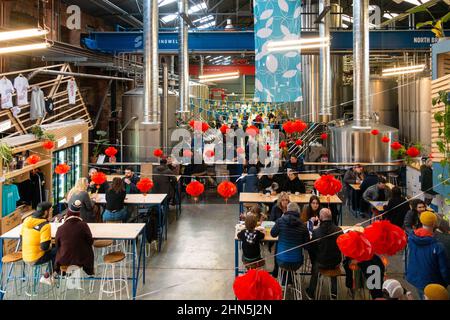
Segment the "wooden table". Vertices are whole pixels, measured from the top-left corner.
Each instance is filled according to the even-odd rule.
[[[380,213],[384,211],[384,206],[387,205],[388,201],[369,201],[370,204],[372,208],[376,209]]]
[[[137,298],[136,297],[139,275],[139,270],[141,266],[141,257],[142,259],[142,274],[143,284],[145,284],[145,245],[146,241],[145,232],[145,223],[110,223],[106,224],[100,223],[87,223],[95,240],[128,240],[132,241],[133,267],[132,285],[133,299]],[[0,236],[0,257],[3,257],[3,241],[7,239],[20,239],[20,233],[22,228],[22,224]],[[57,230],[63,223],[50,223],[51,229],[51,234],[52,238],[55,238]],[[136,266],[136,255],[137,239],[141,235],[139,254],[137,261],[137,269]],[[3,291],[0,290],[0,299],[3,299]],[[2,270],[2,263],[0,259],[0,273]],[[100,278],[88,278],[91,279],[95,279],[100,280]],[[19,241],[16,252],[20,245]],[[0,287],[4,284],[0,283]]]
[[[244,212],[244,203],[258,203],[273,204],[278,199],[278,195],[268,195],[260,193],[247,193],[241,192],[239,195],[239,209],[238,220],[241,213]]]
[[[313,181],[317,180],[321,177],[320,174],[314,173],[300,173],[299,175],[298,173],[299,180],[304,181]]]
[[[359,191],[360,189],[360,185],[362,184],[350,184],[350,187],[354,190]],[[390,183],[387,183],[385,184],[387,188],[392,189],[396,186]]]
[[[309,203],[310,197],[311,199],[312,194],[300,194],[298,195],[293,194],[289,195],[290,202],[300,203],[301,204],[305,204]],[[330,196],[329,197],[321,195],[319,198],[321,203],[340,204],[342,204],[342,200],[336,195]]]
[[[122,174],[123,175],[119,174],[108,174],[110,175],[106,175],[107,179],[108,182],[112,182],[115,177],[116,179],[116,177],[121,179],[125,176]]]

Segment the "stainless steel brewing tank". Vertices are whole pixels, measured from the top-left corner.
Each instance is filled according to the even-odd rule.
[[[144,121],[144,107],[143,88],[139,87],[124,93],[122,97],[122,129],[128,122],[128,126],[123,130],[123,156],[124,162],[141,162],[153,160],[153,150],[161,146],[160,135],[160,126],[156,127],[144,124],[141,123]],[[135,120],[130,120],[134,117],[138,118]]]
[[[398,129],[377,123],[372,123],[371,129],[361,129],[353,127],[354,123],[350,122],[341,126],[330,126],[330,162],[348,162],[355,163],[359,162],[372,163],[383,163],[392,162],[390,143],[398,140]],[[382,136],[387,136],[390,140],[389,144],[381,141]],[[382,171],[388,171],[396,169],[392,167],[384,167]],[[370,132],[375,129],[379,131],[378,135],[374,135]]]
[[[395,128],[399,128],[399,118],[398,95],[397,82],[393,79],[377,77],[370,77],[370,103],[372,107],[372,112],[378,113],[379,117],[379,122]]]

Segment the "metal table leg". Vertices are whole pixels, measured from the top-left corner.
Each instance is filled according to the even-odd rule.
[[[3,274],[3,265],[2,261],[3,255],[3,238],[0,238],[0,274]],[[3,280],[1,284],[0,282],[0,300],[3,300],[4,293],[3,286]]]
[[[137,299],[136,298],[137,286],[138,279],[139,265],[138,263],[138,269],[136,272],[136,238],[132,240],[133,254],[133,275],[132,284],[133,300]]]
[[[235,239],[235,277],[237,277],[239,273],[239,254],[238,241],[239,240]]]
[[[161,252],[162,242],[162,213],[161,204],[159,204],[157,205],[158,217],[158,252]]]

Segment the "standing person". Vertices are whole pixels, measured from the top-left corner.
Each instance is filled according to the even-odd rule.
[[[426,161],[420,168],[421,176],[421,189],[424,193],[424,201],[427,206],[429,206],[437,193],[433,190],[433,174],[432,163],[433,165],[432,159],[428,158]]]
[[[362,196],[363,200],[369,205],[370,200],[371,201],[387,201],[390,195],[390,191],[386,187],[386,181],[384,178],[380,177],[378,179],[378,183],[374,185],[373,185],[366,189]],[[379,213],[374,209],[373,210],[373,214],[374,216]]]
[[[127,194],[135,194],[139,193],[139,191],[136,186],[140,178],[136,175],[131,167],[129,167],[125,169],[123,180],[122,178],[125,188],[126,195]]]
[[[95,202],[91,200],[91,199],[87,190],[89,186],[88,179],[83,177],[78,179],[75,185],[69,192],[67,196],[67,202],[69,206],[73,205],[76,201],[80,201],[81,205],[80,217],[86,222],[91,223],[97,222],[96,216],[94,214],[93,210]]]
[[[253,166],[248,169],[248,174],[241,179],[243,184],[243,191],[246,192],[253,193],[257,193],[258,191],[258,185],[257,168]]]
[[[245,219],[245,225],[246,229],[243,230],[238,233],[237,238],[242,241],[242,260],[247,269],[256,268],[260,267],[264,265],[264,261],[261,256],[260,249],[260,243],[264,240],[265,234],[259,230],[255,229],[257,225],[257,217],[252,213],[247,213]]]
[[[425,202],[419,199],[413,199],[410,203],[411,208],[407,213],[404,220],[403,227],[405,229],[406,233],[409,233],[415,229],[417,229],[421,227],[422,226],[420,222],[419,218],[422,213],[426,211],[426,207]]]
[[[174,201],[176,178],[172,171],[167,167],[167,159],[160,159],[160,165],[155,168],[153,173],[153,178],[154,186],[152,192],[154,193],[167,194],[170,202],[173,203]]]
[[[94,254],[92,246],[94,242],[92,236],[89,226],[80,216],[82,209],[82,204],[80,200],[76,200],[73,204],[70,205],[65,221],[58,229],[55,236],[57,252],[55,262],[56,260],[56,271],[59,271],[60,267],[74,265],[81,267],[89,275],[94,275]]]
[[[402,228],[404,221],[406,215],[409,210],[409,206],[407,200],[402,195],[401,189],[396,186],[391,190],[391,197],[388,202],[384,207],[384,212],[383,219],[387,220],[396,225]]]
[[[336,243],[337,237],[342,233],[342,229],[336,226],[332,221],[332,212],[327,208],[320,209],[320,222],[319,227],[312,232],[312,243],[307,247],[312,263],[312,273],[309,286],[306,290],[306,295],[310,300],[314,298],[319,271],[321,269],[331,270],[339,267],[342,260],[342,255],[339,248]],[[337,298],[337,277],[331,277],[331,293],[332,297]],[[313,241],[318,239],[322,239],[317,241]]]
[[[435,239],[433,231],[437,221],[437,217],[434,213],[428,212],[423,212],[419,218],[423,227],[415,230],[408,234],[408,263],[406,275],[406,280],[416,288],[421,300],[424,298],[424,289],[427,285],[435,283],[446,287],[449,283],[449,276],[448,272],[447,259],[444,246]]]
[[[124,204],[126,196],[125,188],[123,182],[121,178],[117,177],[113,179],[111,187],[106,193],[106,209],[103,214],[103,221],[119,221],[127,222],[129,215],[127,209]]]
[[[285,214],[275,222],[275,224],[271,230],[271,237],[278,237],[277,248],[277,253],[276,260],[280,268],[294,271],[299,269],[303,263],[303,250],[300,246],[308,242],[310,239],[309,233],[305,225],[301,222],[299,214],[299,206],[295,203],[289,203]]]
[[[109,188],[108,182],[106,180],[102,185],[101,184],[97,190],[97,188],[96,184],[92,181],[92,176],[99,171],[95,168],[91,168],[89,171],[89,179],[88,177],[89,185],[88,192],[93,193],[106,193],[106,192]]]
[[[443,247],[445,248],[447,259],[448,274],[450,275],[450,231],[449,222],[444,219],[441,215],[437,215],[438,219],[437,228],[435,231],[435,237],[438,242],[442,243]]]
[[[52,215],[52,204],[49,202],[42,202],[37,205],[37,208],[30,217],[28,217],[24,220],[21,231],[22,255],[23,261],[27,263],[31,263],[38,265],[46,263],[50,261],[52,262],[52,266],[54,266],[56,252],[56,248],[52,248],[51,243],[51,227],[48,220]]]

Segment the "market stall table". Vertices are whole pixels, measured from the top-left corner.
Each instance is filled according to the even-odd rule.
[[[145,284],[145,245],[146,241],[145,232],[145,223],[124,223],[119,224],[113,223],[109,224],[97,223],[87,223],[90,229],[94,240],[127,240],[132,241],[133,269],[132,286],[133,300],[136,296],[139,277],[139,270],[141,266],[141,256],[142,258],[142,274],[143,284]],[[0,236],[0,258],[3,256],[3,240],[19,240],[16,250],[17,251],[20,245],[20,234],[22,227],[22,223],[20,225]],[[58,227],[62,225],[62,223],[50,223],[51,227],[51,235],[54,240]],[[137,239],[141,235],[139,254],[136,267],[136,257]],[[2,299],[4,294],[2,290],[0,290],[0,299]],[[0,272],[2,272],[3,265],[0,259]],[[92,279],[100,280],[100,278],[87,278]],[[1,287],[4,284],[0,284]]]

